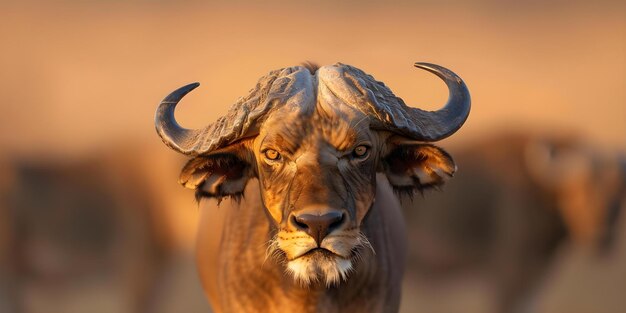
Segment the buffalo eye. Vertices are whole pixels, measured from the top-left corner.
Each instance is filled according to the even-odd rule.
[[[264,152],[265,157],[270,160],[276,160],[280,159],[280,155],[277,151],[272,149],[269,149]]]
[[[352,154],[354,158],[361,159],[366,158],[369,152],[369,147],[364,145],[359,145],[353,150]]]

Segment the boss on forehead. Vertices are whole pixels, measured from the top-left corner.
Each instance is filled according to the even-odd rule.
[[[348,107],[367,115],[369,123],[373,129],[391,131],[415,140],[436,141],[449,136],[461,127],[469,114],[470,108],[470,97],[466,86],[456,74],[438,65],[425,63],[415,63],[416,67],[425,69],[439,76],[447,84],[450,94],[449,102],[440,110],[431,112],[408,106],[385,85],[357,68],[347,65],[338,63],[316,69],[312,69],[301,66],[291,67],[273,71],[261,78],[247,96],[239,99],[223,117],[201,129],[193,130],[182,128],[174,120],[174,109],[182,97],[200,85],[195,83],[182,87],[172,93],[162,101],[157,110],[155,122],[157,131],[166,145],[181,153],[192,156],[209,153],[243,138],[258,134],[260,125],[276,111],[291,112],[295,111],[310,115],[316,110],[319,114]]]
[[[442,184],[457,170],[453,160],[444,150],[429,143],[449,136],[461,127],[470,112],[470,95],[463,81],[451,71],[434,64],[416,63],[416,67],[428,70],[441,78],[449,88],[449,100],[442,109],[431,112],[408,106],[385,85],[357,68],[339,63],[318,68],[297,66],[273,71],[261,78],[249,94],[236,102],[226,114],[202,129],[184,129],[174,120],[174,108],[183,96],[199,85],[191,84],[176,90],[162,101],[156,112],[156,130],[166,145],[179,152],[194,157],[184,167],[179,180],[185,187],[194,189],[199,198],[241,197],[251,179],[258,180],[258,188],[250,192],[261,194],[257,203],[243,202],[242,207],[258,207],[267,217],[244,227],[266,229],[267,252],[275,262],[274,266],[289,274],[274,277],[278,285],[289,283],[310,288],[317,286],[331,290],[354,281],[361,275],[372,275],[371,271],[391,271],[384,266],[403,266],[401,256],[396,264],[377,264],[387,257],[383,251],[402,254],[403,247],[386,247],[384,243],[403,236],[403,222],[389,216],[399,216],[399,205],[391,190],[411,193]]]

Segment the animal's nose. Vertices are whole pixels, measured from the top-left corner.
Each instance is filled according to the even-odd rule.
[[[301,214],[292,216],[292,224],[298,229],[307,232],[312,237],[313,237],[319,246],[324,238],[331,232],[343,224],[345,214],[338,211],[333,211],[319,215],[313,214]]]

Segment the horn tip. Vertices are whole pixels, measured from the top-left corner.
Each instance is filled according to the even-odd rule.
[[[187,91],[187,92],[191,91],[199,86],[201,84],[198,82],[194,82],[179,88]]]
[[[190,92],[196,88],[200,85],[198,82],[193,82],[195,83],[188,84],[184,86],[179,88],[173,92],[168,95],[163,101],[164,102],[177,102],[183,97]]]
[[[434,65],[432,63],[422,62],[415,62],[414,65],[416,67],[424,68],[425,67]]]
[[[198,82],[194,82],[189,84],[188,84],[178,89],[179,90],[181,90],[190,91],[198,87],[201,84]]]
[[[432,72],[440,72],[442,71],[442,67],[438,65],[432,63],[422,62],[417,62],[413,65],[418,68],[419,68]]]
[[[442,66],[436,64],[424,62],[417,62],[413,64],[415,67],[423,69],[432,73],[436,75],[445,80],[450,79],[456,81],[456,83],[464,85],[464,83],[460,77],[456,74],[450,70]]]

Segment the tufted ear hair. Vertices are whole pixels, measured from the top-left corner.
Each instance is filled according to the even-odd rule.
[[[396,191],[405,192],[411,194],[415,191],[422,191],[426,189],[443,185],[445,181],[453,176],[457,168],[452,158],[446,151],[432,144],[428,144],[409,142],[402,142],[389,145],[389,151],[383,158],[383,165],[385,173],[391,185]]]
[[[238,200],[243,194],[246,185],[250,178],[255,177],[255,172],[251,162],[246,158],[247,152],[244,144],[238,144],[207,155],[197,156],[186,163],[181,172],[179,179],[179,183],[185,187],[196,191],[196,199],[199,201],[202,197],[217,198],[219,203],[223,197],[231,197]]]

